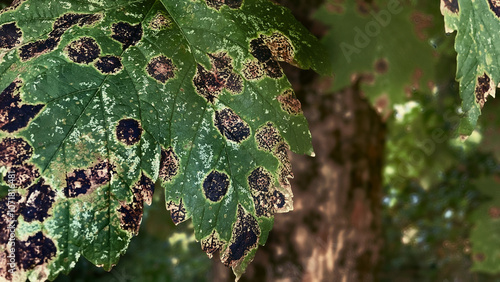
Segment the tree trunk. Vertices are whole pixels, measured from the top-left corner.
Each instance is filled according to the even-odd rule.
[[[293,155],[291,159],[295,177],[292,182],[292,188],[294,195],[294,210],[288,213],[275,215],[275,223],[265,246],[258,249],[255,259],[240,281],[374,281],[382,247],[381,219],[382,167],[386,128],[381,118],[359,92],[357,85],[340,93],[321,94],[321,83],[312,71],[303,71],[286,66],[285,71],[303,105],[304,113],[310,125],[316,157]],[[308,20],[306,9],[310,12],[313,7],[309,1],[298,1],[282,0],[296,15],[312,32],[321,33],[321,26]],[[214,260],[213,276],[215,281],[229,281],[234,279],[234,275],[218,261]]]

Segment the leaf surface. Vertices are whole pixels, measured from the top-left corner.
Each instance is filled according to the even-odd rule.
[[[126,250],[131,237],[138,232],[143,212],[143,203],[150,204],[156,181],[165,189],[166,205],[176,225],[192,217],[196,238],[210,257],[219,250],[223,262],[239,277],[252,259],[258,245],[265,242],[272,225],[274,213],[292,210],[292,195],[289,180],[292,176],[288,150],[303,154],[313,154],[306,121],[289,83],[278,63],[286,62],[326,74],[330,71],[325,51],[320,48],[317,40],[284,9],[266,0],[225,1],[110,0],[69,2],[21,0],[0,15],[0,148],[0,160],[5,198],[0,201],[1,225],[5,229],[15,220],[13,231],[16,273],[3,266],[0,274],[3,278],[16,281],[54,279],[61,271],[68,272],[82,255],[95,264],[109,271]],[[0,251],[6,256],[10,254],[8,233],[0,238]]]

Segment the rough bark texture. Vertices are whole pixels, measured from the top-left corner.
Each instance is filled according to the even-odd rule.
[[[274,227],[265,246],[259,249],[254,261],[242,277],[240,281],[374,281],[380,252],[382,246],[381,221],[382,167],[385,136],[385,126],[381,118],[359,92],[356,85],[340,93],[323,93],[322,86],[315,74],[310,71],[302,71],[286,66],[285,71],[303,105],[304,113],[309,121],[316,158],[297,155],[291,156],[295,179],[291,182],[294,195],[294,210],[286,214],[276,214]],[[323,31],[322,26],[309,20],[309,13],[322,1],[280,0],[279,2],[293,11],[298,19],[320,37]],[[229,281],[235,278],[220,262],[215,262],[213,271],[214,281]]]

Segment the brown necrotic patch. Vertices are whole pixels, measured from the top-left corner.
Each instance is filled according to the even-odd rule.
[[[302,109],[300,101],[296,98],[295,93],[290,88],[283,93],[279,96],[278,95],[277,99],[280,103],[282,110],[292,115],[297,115],[302,114]]]
[[[123,69],[123,66],[121,62],[121,58],[116,56],[111,55],[107,55],[105,56],[99,57],[97,61],[93,64],[101,73],[106,74],[115,74],[119,72]]]
[[[250,250],[257,247],[257,246],[261,232],[257,220],[250,214],[245,212],[242,206],[238,204],[237,219],[233,229],[231,240],[228,247],[221,258],[223,263],[227,266],[234,266],[238,264]]]
[[[251,60],[244,64],[243,70],[242,71],[243,75],[247,80],[251,80],[258,79],[264,76],[264,70],[262,64],[257,60]]]
[[[98,187],[108,183],[111,181],[112,176],[115,172],[115,166],[111,164],[108,160],[104,160],[89,168],[85,169],[77,169],[72,172],[68,173],[66,177],[66,185],[67,185],[64,189],[64,193],[66,197],[73,198],[82,195],[88,194],[95,190]]]
[[[207,237],[201,240],[201,246],[202,250],[206,253],[209,258],[212,258],[215,253],[221,250],[225,242],[221,240],[218,233],[214,230],[213,230],[211,234]]]
[[[273,152],[276,145],[281,142],[283,141],[283,139],[278,131],[270,121],[269,123],[268,123],[264,126],[258,129],[255,134],[256,143],[258,148],[269,152]]]
[[[205,0],[208,6],[217,10],[219,10],[223,5],[227,5],[229,8],[236,9],[241,7],[243,0]]]
[[[488,0],[489,5],[490,9],[494,12],[497,17],[500,18],[500,0]],[[458,0],[456,0],[454,1],[458,2]],[[457,7],[458,7],[458,3],[457,2]]]
[[[271,197],[270,193],[259,192],[257,193],[253,193],[252,198],[253,196],[254,205],[257,218],[258,217],[271,217],[273,214],[273,205],[271,201]]]
[[[161,156],[159,175],[159,176],[164,182],[168,182],[172,180],[178,173],[179,169],[179,159],[177,155],[174,151],[172,147],[167,148],[169,149],[162,149]]]
[[[39,56],[50,52],[56,49],[60,41],[62,36],[67,30],[76,25],[81,27],[94,24],[102,19],[102,15],[98,14],[83,14],[67,13],[58,18],[54,23],[53,28],[47,39],[40,40],[23,45],[19,50],[19,55],[22,61],[26,61]]]
[[[21,188],[28,188],[33,182],[36,179],[41,176],[40,175],[39,170],[34,165],[30,164],[21,164],[23,165],[18,165],[11,167],[10,171],[14,174],[15,174],[15,178],[16,182],[15,183],[16,187]],[[9,174],[5,175],[4,180],[7,183],[9,180],[8,175]]]
[[[0,49],[9,49],[9,50],[13,48],[21,43],[22,33],[21,29],[17,26],[15,22],[11,22],[13,23],[7,23],[0,26]]]
[[[276,32],[271,35],[260,35],[260,37],[250,41],[250,52],[257,60],[260,65],[260,68],[256,66],[256,63],[251,61],[246,64],[243,71],[249,78],[253,77],[257,78],[261,77],[260,73],[260,69],[268,76],[272,78],[279,78],[283,76],[283,73],[279,64],[278,61],[293,63],[294,53],[294,49],[289,39],[282,34],[277,32]]]
[[[294,49],[289,39],[282,34],[277,32],[276,32],[269,36],[261,35],[266,45],[269,49],[271,51],[272,57],[275,61],[280,61],[290,63],[292,63],[294,58]]]
[[[20,211],[23,216],[25,221],[30,222],[37,220],[43,222],[49,215],[48,213],[52,205],[55,201],[56,194],[54,190],[41,179],[35,184],[28,188],[28,193],[25,201],[21,206]]]
[[[46,236],[40,231],[33,235],[28,237],[26,241],[16,241],[16,253],[17,263],[20,269],[26,270],[30,270],[40,265],[48,263],[56,254],[57,250],[53,240]]]
[[[130,232],[136,235],[138,234],[143,215],[144,203],[151,204],[154,191],[154,182],[150,178],[146,176],[142,173],[140,178],[138,182],[132,187],[132,201],[129,203],[125,202],[121,202],[120,206],[117,210],[120,214],[120,224],[121,228]]]
[[[389,65],[388,66],[388,61],[385,59],[380,59],[375,62],[374,67],[375,71],[379,74],[382,74],[387,73]]]
[[[225,173],[214,170],[208,174],[205,178],[202,186],[204,194],[206,198],[213,202],[217,202],[221,200],[226,194],[230,185],[229,176]]]
[[[43,104],[32,105],[22,104],[20,89],[22,85],[22,81],[20,79],[16,79],[0,93],[0,130],[12,133],[27,126],[30,121],[41,111],[44,106]]]
[[[5,138],[0,141],[0,165],[9,167],[11,166],[20,165],[31,157],[33,153],[33,149],[24,139],[20,138]]]
[[[233,71],[232,60],[225,52],[219,52],[221,53],[208,54],[213,67],[210,72],[198,63],[197,72],[193,80],[197,93],[211,103],[214,103],[215,99],[221,94],[223,89],[227,90],[232,94],[237,94],[242,92],[243,86],[243,82],[240,76]]]
[[[112,33],[111,37],[122,44],[123,50],[135,45],[142,39],[143,33],[142,25],[140,24],[132,25],[128,23],[124,22],[120,22],[112,25]]]
[[[262,167],[257,167],[259,168],[254,169],[248,177],[247,180],[250,187],[252,189],[256,191],[264,192],[268,192],[273,182],[273,179],[271,175],[266,169]]]
[[[121,119],[116,127],[116,136],[119,141],[127,145],[131,145],[135,144],[140,141],[142,134],[143,130],[138,120],[132,119]]]
[[[178,204],[173,201],[169,201],[166,205],[166,209],[170,211],[171,217],[172,220],[175,225],[177,225],[186,220],[186,210],[184,207],[182,199],[181,198]]]
[[[440,0],[442,1],[442,5],[451,12],[455,14],[458,14],[459,10],[459,7],[458,0]],[[493,0],[487,0],[491,2]]]
[[[170,27],[171,23],[171,21],[169,17],[162,12],[160,11],[158,11],[156,15],[152,18],[149,24],[149,28],[155,30],[162,30],[167,29]]]
[[[92,62],[98,58],[101,52],[100,48],[94,38],[88,37],[83,37],[79,39],[71,42],[65,49],[65,51],[69,58],[74,62],[82,64],[88,64]]]
[[[153,78],[158,81],[162,83],[166,83],[167,81],[175,76],[175,72],[177,69],[172,60],[163,55],[161,55],[151,59],[146,68],[147,73]]]
[[[234,111],[229,108],[226,108],[220,111],[216,111],[214,117],[214,124],[220,132],[222,136],[224,136],[229,140],[233,141],[237,143],[241,143],[242,141],[247,139],[250,135],[250,129],[247,123],[240,118]]]
[[[275,190],[273,193],[272,202],[276,210],[280,209],[284,207],[286,202],[286,198],[285,198],[284,194],[279,191]]]
[[[493,95],[494,91],[495,91],[494,86],[489,76],[485,73],[481,76],[477,77],[477,79],[475,91],[475,102],[479,104],[482,109],[487,99],[488,94],[489,95]]]

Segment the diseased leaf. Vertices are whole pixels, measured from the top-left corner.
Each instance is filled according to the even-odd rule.
[[[466,136],[470,135],[475,128],[481,111],[489,95],[494,97],[497,85],[500,85],[500,35],[498,31],[500,27],[500,5],[498,1],[492,0],[471,1],[467,0],[441,0],[441,11],[444,16],[446,32],[457,31],[455,47],[457,54],[457,73],[456,77],[460,84],[460,95],[462,99],[462,109],[465,115],[460,124],[459,133]]]
[[[4,232],[0,240],[1,265],[0,277],[15,281],[53,279],[62,271],[69,272],[81,255],[109,271],[126,250],[131,237],[138,232],[143,212],[143,203],[150,204],[156,180],[165,190],[167,208],[176,225],[192,217],[196,236],[209,256],[219,250],[223,263],[232,267],[239,278],[253,257],[259,244],[264,244],[272,225],[274,213],[292,210],[292,195],[289,180],[292,176],[288,150],[303,154],[313,154],[309,132],[298,101],[278,62],[285,62],[325,74],[330,72],[326,52],[320,48],[317,40],[284,9],[266,0],[224,1],[123,0],[79,1],[26,0],[4,10],[0,17],[0,161],[5,196],[0,202],[0,226],[6,231],[13,221],[12,234]],[[13,265],[6,264],[12,245],[16,259]]]
[[[323,40],[331,55],[332,63],[335,72],[332,91],[337,91],[352,84],[357,78],[361,78],[360,88],[379,112],[385,117],[393,110],[393,105],[405,103],[415,90],[427,90],[432,89],[434,82],[434,67],[437,61],[433,48],[429,41],[428,29],[434,26],[436,21],[434,16],[418,5],[409,1],[389,0],[365,1],[342,1],[328,0],[317,13],[315,17],[331,28]]]

